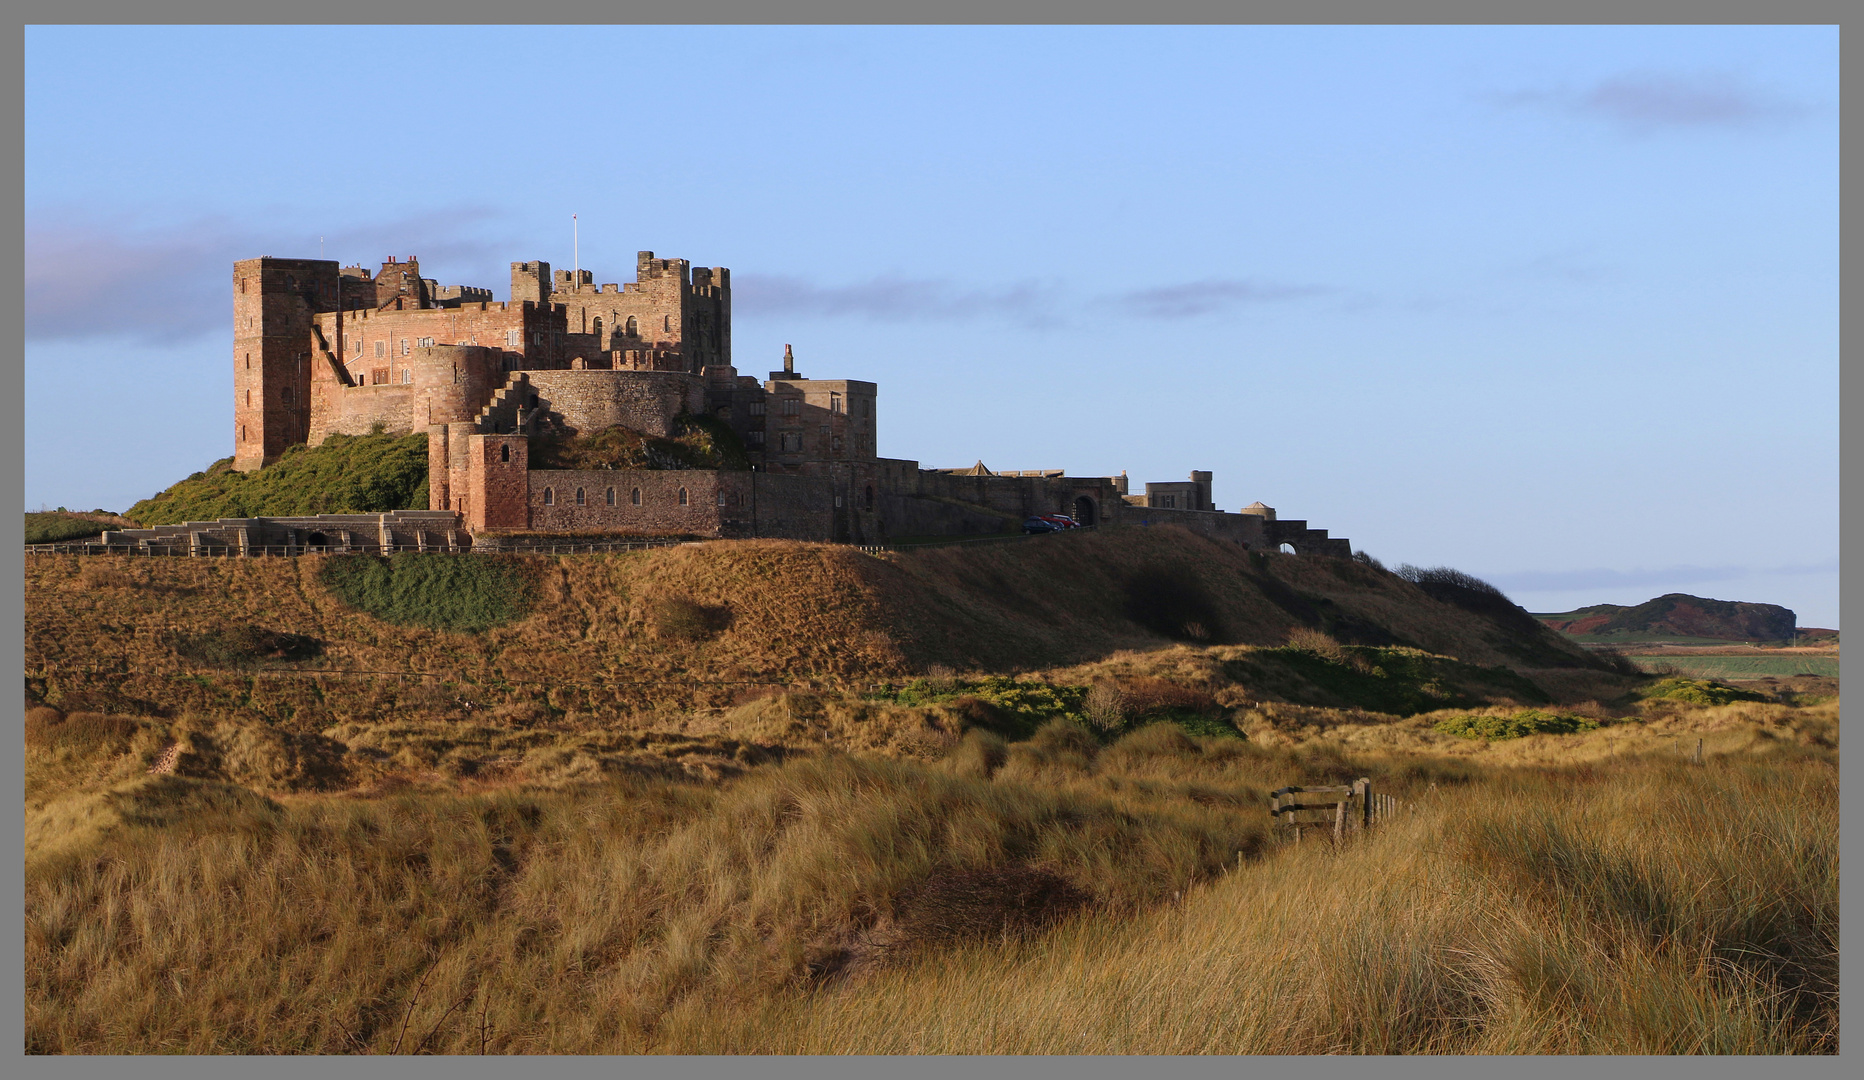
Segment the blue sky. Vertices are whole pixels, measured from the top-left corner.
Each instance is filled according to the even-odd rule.
[[[119,510],[231,451],[230,262],[266,253],[361,262],[418,254],[426,277],[506,291],[511,260],[572,264],[570,213],[581,216],[581,264],[600,282],[630,280],[637,249],[733,268],[736,366],[762,375],[792,342],[804,374],[879,382],[882,453],[923,463],[1129,474],[1135,484],[1214,469],[1219,507],[1263,501],[1391,562],[1453,566],[1492,580],[1533,611],[1640,601],[1667,591],[1788,605],[1805,625],[1838,626],[1838,51],[1836,28],[29,28],[25,31],[26,504]]]

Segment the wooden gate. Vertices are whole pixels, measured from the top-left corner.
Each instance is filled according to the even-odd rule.
[[[1393,805],[1388,796],[1374,796],[1370,789],[1370,779],[1362,777],[1350,785],[1313,787],[1291,786],[1278,789],[1270,794],[1270,814],[1276,823],[1292,831],[1292,839],[1299,840],[1304,829],[1330,828],[1335,839],[1343,839],[1347,833],[1368,828],[1375,819],[1375,809],[1381,818]]]

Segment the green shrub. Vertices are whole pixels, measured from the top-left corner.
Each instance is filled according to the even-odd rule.
[[[314,658],[322,653],[323,643],[310,636],[267,630],[256,626],[244,625],[197,634],[175,634],[168,637],[167,642],[180,656],[206,666],[226,668],[242,668],[269,661],[300,661]]]
[[[252,473],[233,471],[231,458],[224,459],[130,508],[126,516],[144,526],[234,517],[306,515],[332,513],[371,513],[427,508],[428,447],[425,432],[402,436],[374,434],[362,436],[331,435],[316,448],[300,445],[288,448],[273,465]]]
[[[320,575],[321,582],[344,602],[386,622],[474,633],[525,616],[533,599],[534,579],[529,564],[508,557],[417,553],[404,553],[391,556],[347,556],[329,559]]]
[[[1507,716],[1465,715],[1446,718],[1435,724],[1433,729],[1439,732],[1474,739],[1479,738],[1497,740],[1518,738],[1535,734],[1566,734],[1599,729],[1600,722],[1592,718],[1571,714],[1551,713],[1539,710],[1525,710]]]
[[[1675,700],[1693,704],[1718,706],[1738,702],[1763,702],[1771,700],[1767,695],[1753,691],[1736,688],[1716,680],[1675,677],[1664,679],[1641,692],[1645,698]]]
[[[903,687],[868,697],[909,706],[954,703],[981,703],[987,707],[962,710],[968,722],[1013,739],[1027,739],[1046,722],[1057,717],[1088,724],[1083,710],[1089,687],[1019,681],[1005,676],[991,676],[976,680],[918,678]]]

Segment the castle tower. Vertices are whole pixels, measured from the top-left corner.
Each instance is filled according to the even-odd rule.
[[[513,305],[528,301],[542,305],[552,294],[552,279],[550,263],[541,261],[513,262],[511,266],[509,300]]]
[[[306,441],[310,426],[310,365],[313,346],[312,315],[337,309],[339,291],[339,265],[333,260],[280,259],[269,257],[236,261],[233,274],[235,403],[234,467],[242,471],[256,470],[274,461],[287,447]]]

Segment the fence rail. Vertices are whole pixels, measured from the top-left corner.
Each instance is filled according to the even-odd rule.
[[[382,555],[400,553],[474,554],[471,545],[418,544],[328,545],[239,545],[222,543],[191,545],[184,543],[165,544],[105,545],[99,543],[43,544],[24,546],[26,554],[115,555],[163,557],[295,557],[310,554],[339,555]],[[479,554],[588,554],[645,549],[699,542],[687,539],[569,542],[478,549]]]
[[[401,544],[254,544],[243,546],[221,542],[190,543],[186,537],[178,537],[172,542],[105,545],[96,541],[24,545],[26,554],[115,555],[162,557],[295,557],[310,554],[345,555],[382,555],[399,553],[502,554],[594,554],[648,549],[707,541],[684,538],[648,538],[629,540],[536,542],[490,545]],[[957,538],[910,544],[849,544],[861,552],[875,554],[960,545],[1022,541],[1040,534],[1019,533]]]
[[[1399,804],[1393,796],[1371,792],[1369,779],[1362,777],[1350,785],[1324,786],[1287,786],[1270,793],[1269,812],[1276,824],[1285,828],[1295,841],[1299,842],[1304,828],[1330,828],[1336,840],[1344,839],[1347,834],[1365,829],[1394,815]],[[1301,815],[1323,815],[1318,819]]]

